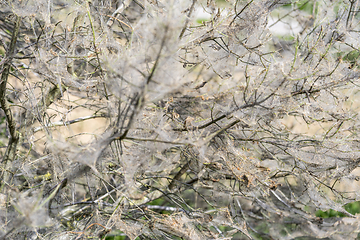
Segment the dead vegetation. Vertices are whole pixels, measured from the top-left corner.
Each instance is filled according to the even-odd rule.
[[[291,239],[308,236],[333,239],[356,239],[359,231],[359,217],[345,210],[344,205],[359,200],[358,169],[359,162],[358,111],[359,72],[357,60],[359,55],[359,1],[262,1],[258,0],[240,1],[156,1],[144,0],[8,1],[0,2],[0,70],[1,74],[0,99],[1,188],[0,193],[0,239]],[[318,218],[315,211],[339,211],[339,218]],[[298,129],[299,123],[306,127]]]

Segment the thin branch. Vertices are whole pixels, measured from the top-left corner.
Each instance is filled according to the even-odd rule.
[[[11,65],[11,61],[15,53],[15,49],[18,36],[19,33],[21,17],[16,15],[16,19],[10,44],[6,54],[7,61],[4,65],[4,71],[2,72],[0,86],[0,101],[1,107],[5,114],[9,129],[10,137],[6,151],[6,152],[3,158],[4,169],[8,161],[13,161],[15,157],[16,147],[18,143],[19,137],[19,133],[16,129],[16,123],[13,116],[10,106],[6,98],[6,89],[8,78],[10,73]]]
[[[102,115],[95,115],[97,114],[83,117],[81,117],[71,120],[67,121],[62,121],[54,122],[44,126],[40,126],[33,129],[33,133],[35,133],[44,129],[44,128],[51,127],[61,126],[65,126],[76,123],[91,119],[98,118],[102,118],[106,116]]]
[[[188,11],[187,19],[186,20],[183,28],[179,36],[179,38],[180,40],[183,36],[185,32],[190,19],[190,17],[194,9],[194,7],[196,3],[197,0],[193,0],[192,4],[189,10]]]

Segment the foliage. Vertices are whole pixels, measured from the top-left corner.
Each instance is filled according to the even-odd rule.
[[[359,232],[359,164],[360,160],[359,117],[359,6],[358,1],[280,0],[177,1],[147,0],[52,0],[3,0],[0,4],[0,105],[1,186],[0,191],[0,239],[310,239],[355,239]],[[198,16],[203,11],[210,17]]]
[[[347,216],[343,213],[336,211],[332,209],[328,209],[330,210],[324,211],[320,210],[316,211],[316,216],[319,217],[323,218],[338,217],[343,217]],[[344,207],[346,211],[354,215],[358,213],[360,213],[360,202],[353,202],[345,205]]]

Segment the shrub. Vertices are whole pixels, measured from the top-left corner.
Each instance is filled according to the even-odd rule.
[[[1,2],[0,23],[1,32],[0,63],[1,143],[2,147],[0,209],[1,239],[78,239],[82,238],[113,239],[286,239],[311,236],[317,238],[354,239],[358,234],[359,220],[343,205],[358,201],[359,129],[358,109],[359,73],[358,68],[359,46],[359,18],[357,1],[262,1],[256,0],[238,1],[161,1],[157,0],[23,1],[16,0]],[[323,220],[319,211],[336,213]]]

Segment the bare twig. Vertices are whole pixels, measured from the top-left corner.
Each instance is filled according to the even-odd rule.
[[[192,4],[189,10],[188,9],[187,20],[186,18],[184,26],[179,36],[179,38],[180,40],[183,36],[185,32],[190,19],[190,17],[192,13],[194,10],[195,5],[197,1],[198,0],[193,0]]]
[[[7,63],[4,64],[4,70],[1,76],[0,89],[0,101],[1,107],[6,115],[6,119],[8,124],[10,134],[10,138],[8,144],[5,155],[4,154],[3,161],[5,167],[9,160],[10,162],[14,160],[16,151],[16,147],[19,139],[19,134],[16,128],[16,123],[12,113],[8,102],[6,99],[6,89],[11,66],[11,61],[14,55],[15,51],[16,44],[19,32],[20,27],[21,17],[16,15],[16,18],[12,36],[11,41],[6,53]]]

